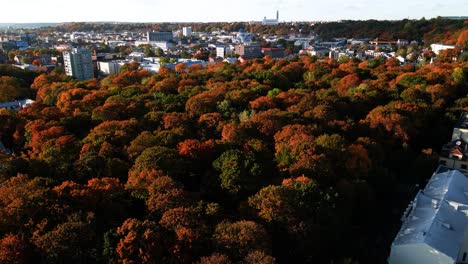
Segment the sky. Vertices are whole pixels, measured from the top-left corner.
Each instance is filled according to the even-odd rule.
[[[468,0],[462,0],[368,0],[236,0],[232,1],[212,0],[81,0],[77,1],[51,0],[2,0],[1,8],[0,23],[72,22],[112,21],[121,22],[221,22],[244,21],[258,21],[264,18],[275,18],[277,9],[280,14],[280,21],[326,21],[347,19],[356,20],[365,20],[369,19],[388,20],[431,18],[439,16],[468,16]]]

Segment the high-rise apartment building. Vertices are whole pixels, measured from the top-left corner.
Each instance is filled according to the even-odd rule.
[[[73,48],[72,50],[63,53],[64,61],[65,71],[68,76],[72,76],[80,80],[85,80],[94,78],[94,73],[91,55],[90,51],[88,49],[80,48]]]
[[[190,27],[183,27],[183,36],[189,37],[192,36],[192,28]]]
[[[173,39],[173,33],[171,32],[147,32],[147,41],[162,42],[172,41]]]

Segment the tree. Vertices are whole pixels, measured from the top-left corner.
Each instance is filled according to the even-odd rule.
[[[45,261],[49,263],[62,263],[66,261],[68,262],[77,263],[90,262],[97,261],[97,258],[93,242],[95,239],[95,234],[90,223],[80,221],[76,219],[72,219],[64,223],[58,225],[51,231],[34,238],[33,243],[39,248],[44,255]]]
[[[213,253],[212,255],[208,256],[202,257],[198,263],[199,264],[230,264],[232,263],[228,256],[218,253]]]
[[[186,103],[185,109],[189,115],[194,116],[201,116],[202,114],[215,112],[217,104],[223,98],[225,93],[225,89],[221,88],[217,88],[212,90],[203,92],[189,98]]]
[[[221,130],[221,124],[223,119],[220,113],[207,113],[202,115],[198,118],[197,125],[198,130],[201,135],[204,139],[212,138],[216,138],[216,136],[220,134]]]
[[[217,225],[213,235],[213,237],[216,247],[220,252],[225,252],[234,258],[232,259],[239,259],[245,257],[251,250],[260,250],[266,252],[270,252],[270,239],[268,234],[262,226],[252,221],[241,220],[233,223],[227,222],[223,222]]]
[[[236,195],[238,194],[249,193],[255,190],[261,181],[262,171],[262,167],[258,162],[252,153],[245,153],[239,150],[229,150],[225,152],[217,159],[213,163],[213,167],[220,173],[219,176],[221,187],[230,193]]]
[[[180,142],[177,146],[178,152],[179,150],[179,155],[196,160],[203,160],[210,156],[214,150],[214,144],[216,144],[212,141],[201,142],[201,141],[194,139],[187,139],[187,140]]]
[[[358,75],[353,73],[353,74],[346,75],[345,77],[340,80],[338,87],[338,93],[340,96],[344,96],[349,89],[358,86],[361,82],[361,81]]]
[[[422,120],[418,120],[418,118],[410,118],[418,114],[421,109],[416,105],[410,103],[394,101],[384,106],[378,106],[368,113],[365,119],[361,120],[360,123],[368,125],[372,129],[381,137],[392,139],[392,138],[403,142],[408,142],[411,135],[415,135],[416,131],[415,129]]]
[[[7,76],[0,76],[0,102],[4,102],[13,101],[19,99],[23,99],[31,97],[32,94],[30,90],[25,88],[25,84],[19,79],[13,77]]]
[[[9,234],[4,237],[0,240],[0,263],[22,264],[23,263],[32,263],[34,259],[33,258],[34,256],[32,252],[32,249],[25,240],[20,237],[16,235]]]
[[[152,46],[149,44],[142,44],[138,46],[140,47],[138,48],[142,48],[144,49],[144,53],[145,57],[153,57],[155,56],[155,52],[153,50]]]
[[[317,151],[314,134],[314,130],[309,126],[294,124],[296,125],[289,125],[285,126],[278,132],[274,135],[275,143],[275,156],[279,169],[283,171],[287,171],[294,176],[299,176],[303,174],[317,175],[320,170],[321,162],[324,157]]]
[[[274,264],[276,263],[275,258],[274,258],[271,256],[262,251],[256,250],[255,251],[251,251],[244,259],[244,262],[248,264]]]
[[[191,262],[194,255],[198,255],[203,249],[204,245],[206,245],[208,234],[208,229],[201,216],[202,212],[197,208],[177,207],[179,208],[170,209],[163,214],[159,223],[165,228],[175,233],[175,242],[171,248],[177,258],[182,262]]]
[[[159,213],[161,214],[165,212],[170,209],[183,206],[186,202],[187,199],[185,191],[182,189],[182,185],[176,182],[168,176],[162,176],[155,179],[148,189],[149,196],[146,202],[149,211]]]
[[[118,262],[125,263],[146,263],[163,262],[164,256],[166,255],[165,238],[164,234],[157,225],[156,223],[147,220],[145,221],[140,221],[136,219],[127,219],[117,230],[119,241],[116,248]]]
[[[21,230],[24,232],[32,232],[36,225],[47,218],[52,222],[58,217],[60,217],[60,213],[53,211],[60,209],[52,207],[55,203],[54,197],[49,188],[39,179],[30,180],[24,175],[19,175],[9,179],[3,183],[0,189],[0,229],[3,233],[10,232],[18,232]],[[54,212],[57,215],[53,216]]]
[[[144,169],[140,171],[130,171],[127,182],[125,188],[132,191],[132,195],[138,198],[146,199],[148,196],[148,190],[151,184],[161,177],[165,177],[164,172],[153,169]]]
[[[176,150],[169,148],[160,146],[154,146],[146,149],[136,158],[134,166],[130,170],[136,172],[146,169],[150,169],[161,170],[166,174],[174,177],[178,176],[182,176],[185,169],[184,166],[184,162],[178,154]]]

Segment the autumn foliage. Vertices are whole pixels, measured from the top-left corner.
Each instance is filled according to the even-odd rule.
[[[164,68],[156,75],[139,69],[137,64],[126,65],[121,73],[99,80],[77,81],[57,72],[22,76],[11,69],[0,78],[0,102],[35,94],[36,103],[20,111],[0,110],[0,140],[14,155],[0,154],[0,263],[298,263],[384,263],[404,206],[411,195],[402,191],[404,186],[423,184],[436,165],[435,155],[461,112],[468,111],[467,89],[468,67],[467,62],[447,60],[452,54],[445,54],[446,58],[427,65],[400,65],[397,60],[378,58],[363,62],[353,59],[338,62],[303,56],[278,60],[267,58],[232,64],[218,63],[204,67],[179,65],[175,71]],[[455,41],[466,42],[466,30]]]

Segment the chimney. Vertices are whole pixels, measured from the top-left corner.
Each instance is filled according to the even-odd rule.
[[[278,9],[276,15],[276,19],[279,23],[279,10]]]

